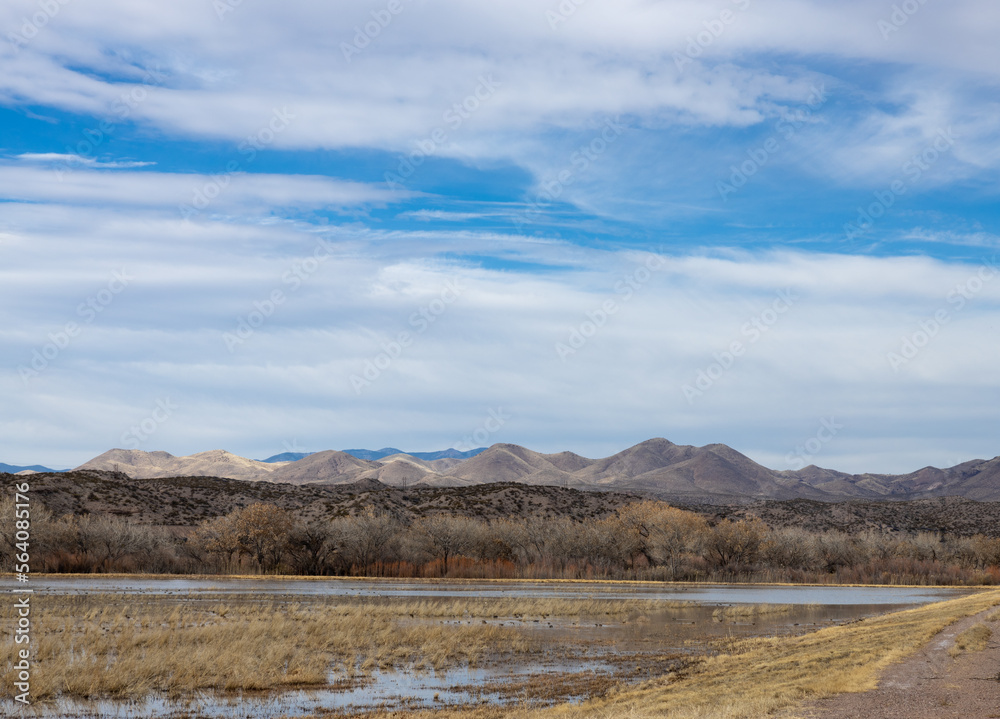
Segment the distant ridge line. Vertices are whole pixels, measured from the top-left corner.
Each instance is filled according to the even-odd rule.
[[[351,449],[339,450],[358,459],[374,461],[397,454],[404,454],[424,460],[451,459],[466,459],[486,451],[488,447],[481,447],[466,451],[462,451],[452,448],[445,450],[429,452],[408,452],[394,448],[384,448],[379,450],[357,449]],[[296,461],[312,455],[317,452],[283,452],[259,461],[269,463]]]
[[[265,462],[244,458],[220,449],[178,458],[166,452],[112,449],[77,469],[119,470],[136,479],[198,476],[292,484],[342,485],[374,480],[390,487],[456,487],[508,482],[542,486],[558,486],[600,491],[624,491],[688,502],[806,499],[823,501],[866,500],[906,500],[954,496],[980,501],[1000,501],[1000,458],[971,460],[947,469],[928,467],[906,474],[850,474],[811,465],[795,471],[770,469],[722,443],[699,447],[675,444],[664,438],[652,438],[608,457],[592,459],[568,451],[546,454],[516,444],[500,443],[485,449],[407,454],[389,446],[380,450],[320,451],[292,460]]]

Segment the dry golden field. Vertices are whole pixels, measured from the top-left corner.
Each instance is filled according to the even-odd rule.
[[[690,652],[628,653],[624,647],[601,638],[602,622],[659,640],[649,618],[665,611],[684,612],[694,604],[643,599],[615,600],[586,598],[396,598],[282,595],[263,600],[243,595],[170,596],[147,594],[40,595],[35,597],[35,668],[31,692],[42,708],[57,698],[135,700],[151,696],[181,698],[205,691],[226,695],[268,696],[295,689],[339,690],[367,686],[380,671],[422,672],[481,666],[538,662],[552,654],[532,626],[562,627],[563,658],[605,651],[614,670],[604,674],[568,671],[508,680],[493,693],[504,701],[429,709],[414,706],[370,712],[312,712],[301,716],[414,716],[436,719],[581,717],[585,719],[667,717],[679,719],[747,719],[769,716],[790,717],[802,701],[872,687],[881,669],[918,648],[951,622],[1000,604],[1000,591],[991,591],[804,633],[776,636],[716,635],[712,641],[693,642]],[[708,623],[732,625],[784,620],[784,616],[800,610],[791,605],[739,605],[709,610]],[[956,651],[978,651],[992,634],[987,621],[960,635]],[[6,642],[0,651],[3,686],[10,689],[13,644]]]

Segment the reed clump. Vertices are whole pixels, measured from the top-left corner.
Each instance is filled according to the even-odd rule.
[[[424,599],[401,602],[395,601],[372,606],[368,610],[392,616],[401,615],[424,618],[505,618],[516,619],[528,617],[533,618],[595,616],[624,616],[694,606],[695,602],[688,602],[648,599],[610,599],[588,598],[521,597],[471,598]]]
[[[790,604],[772,604],[763,603],[759,604],[740,604],[717,608],[712,615],[714,620],[719,622],[728,621],[747,621],[765,617],[771,617],[787,615],[802,607]]]

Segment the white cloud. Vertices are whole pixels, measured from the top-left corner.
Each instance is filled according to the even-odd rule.
[[[161,129],[207,137],[240,138],[258,128],[275,107],[291,106],[302,118],[278,143],[285,147],[405,146],[439,123],[443,112],[474,90],[480,75],[493,73],[503,88],[485,104],[462,134],[531,129],[553,124],[574,127],[594,116],[632,114],[648,123],[685,122],[740,125],[760,121],[778,104],[803,99],[813,73],[789,63],[781,73],[754,59],[757,54],[824,55],[845,60],[912,65],[940,91],[948,89],[947,71],[973,73],[997,81],[993,50],[997,18],[984,3],[966,0],[925,8],[888,41],[881,37],[876,23],[887,9],[856,1],[829,6],[816,0],[792,0],[762,5],[742,1],[588,4],[552,30],[545,13],[558,7],[526,0],[504,3],[502,8],[461,2],[412,3],[348,63],[341,44],[353,42],[356,27],[371,19],[369,3],[345,2],[333,7],[310,2],[285,3],[279,8],[243,5],[220,21],[202,1],[189,0],[151,11],[112,0],[67,6],[17,54],[6,54],[0,90],[10,101],[46,105],[98,115],[121,103],[122,95],[143,84],[147,95],[128,114]],[[13,29],[36,5],[26,0],[8,3],[0,21]],[[724,11],[732,16],[717,35],[697,46],[698,35],[717,25]],[[145,83],[143,68],[161,69],[166,81]],[[695,55],[693,63],[678,68],[675,53]]]
[[[155,165],[155,162],[131,161],[102,161],[95,158],[73,154],[59,153],[21,153],[13,158],[21,161],[53,164],[58,163],[64,165],[77,164],[96,169],[117,169],[141,167]]]
[[[831,98],[773,162],[822,180],[825,188],[879,188],[942,129],[954,127],[959,141],[913,193],[990,175],[999,165],[996,40],[999,17],[985,1],[929,2],[886,38],[878,25],[893,9],[859,0],[588,2],[553,27],[547,14],[561,4],[519,0],[497,3],[403,1],[406,9],[348,61],[342,50],[373,12],[370,2],[242,4],[221,18],[204,0],[143,4],[118,0],[66,3],[43,27],[25,28],[38,3],[18,0],[0,6],[0,27],[23,36],[0,47],[0,103],[36,118],[40,107],[61,130],[1,164],[0,353],[8,370],[0,382],[13,421],[0,426],[15,463],[74,464],[108,448],[156,397],[170,395],[183,409],[149,446],[183,454],[218,446],[249,455],[268,454],[293,438],[313,449],[380,443],[414,449],[443,447],[477,427],[489,406],[513,412],[503,438],[541,449],[603,454],[654,435],[695,443],[721,441],[778,462],[828,414],[843,416],[848,427],[816,462],[846,469],[902,471],[963,456],[992,454],[986,397],[1000,382],[989,351],[998,315],[998,284],[986,283],[960,311],[948,298],[975,274],[975,265],[916,258],[717,251],[672,254],[647,280],[637,280],[644,256],[516,233],[382,229],[366,213],[417,196],[373,184],[245,166],[200,173],[138,171],[149,159],[90,142],[109,123],[136,142],[256,143],[279,150],[368,149],[401,155],[442,131],[433,152],[479,169],[510,164],[536,180],[536,190],[575,167],[572,155],[611,119],[628,130],[555,198],[605,219],[708,215],[723,209],[690,187],[717,161],[720,177],[732,161],[727,143],[764,131],[822,82]],[[689,404],[681,389],[724,352],[787,286],[801,298],[696,401]],[[136,278],[26,387],[15,370],[62,331],[122,268]],[[506,200],[400,210],[398,221],[483,221],[526,210]],[[994,233],[970,220],[966,228],[914,230],[909,239],[980,249],[997,247]],[[895,371],[886,358],[941,308],[952,313],[925,348]],[[414,334],[412,343],[359,395],[350,384],[402,331]],[[223,338],[278,291],[285,296],[251,337],[230,352]],[[622,306],[564,363],[555,352],[612,300]],[[357,220],[336,228],[289,220],[315,210],[339,212]],[[510,265],[499,271],[452,258],[486,254]],[[575,213],[557,217],[560,232],[589,229]],[[451,303],[441,297],[456,277],[463,290]],[[544,216],[525,233],[552,226]],[[181,207],[201,210],[182,222]]]
[[[844,470],[903,471],[949,459],[990,454],[993,441],[980,397],[1000,387],[1000,377],[983,345],[1000,316],[1000,280],[983,283],[961,310],[948,296],[976,276],[977,266],[922,259],[775,253],[725,253],[668,256],[647,274],[648,253],[593,250],[511,236],[489,235],[490,246],[544,266],[563,255],[570,270],[496,271],[433,258],[439,249],[478,240],[471,233],[372,234],[368,231],[328,230],[332,252],[294,287],[284,273],[312,256],[318,236],[287,224],[237,226],[204,220],[191,223],[193,235],[178,237],[175,221],[133,209],[101,214],[85,208],[52,211],[45,230],[22,227],[0,274],[0,306],[34,309],[4,314],[0,339],[5,373],[0,380],[10,415],[21,418],[4,429],[14,463],[76,464],[114,445],[146,406],[167,395],[182,409],[145,447],[181,454],[217,447],[256,457],[294,439],[311,449],[363,446],[374,441],[416,450],[442,447],[473,431],[491,406],[513,413],[502,438],[544,450],[572,449],[591,456],[607,454],[654,435],[697,444],[723,441],[774,464],[814,431],[819,418],[834,414],[848,426],[815,462]],[[16,373],[71,320],[84,330],[25,386]],[[941,308],[950,318],[919,353],[895,371],[887,357]],[[123,266],[135,279],[98,317],[88,324],[78,308],[107,285],[112,271]],[[737,341],[746,352],[690,404],[682,391]],[[393,354],[401,332],[410,333],[410,343],[358,394],[350,381],[384,352]],[[795,302],[754,341],[746,325],[765,315],[781,289],[791,288]],[[223,337],[256,310],[271,316],[231,353]],[[573,345],[574,330],[589,334],[588,321],[604,325],[562,362],[556,344]],[[255,250],[246,254],[213,237],[241,237]],[[58,235],[41,256],[35,232]],[[608,299],[618,308],[605,322],[599,313]],[[269,311],[267,302],[277,288],[285,300]]]
[[[231,173],[223,166],[217,174],[146,172],[102,172],[87,168],[79,169],[69,163],[48,169],[29,165],[0,164],[0,195],[9,200],[25,202],[44,202],[102,206],[139,206],[180,212],[179,208],[188,207],[209,212],[223,212],[237,210],[266,211],[272,208],[335,208],[364,205],[382,205],[409,197],[408,193],[368,184],[338,180],[322,176],[265,174],[241,172],[239,162]]]

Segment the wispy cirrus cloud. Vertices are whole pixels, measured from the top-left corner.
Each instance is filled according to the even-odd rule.
[[[134,161],[122,160],[116,161],[110,160],[104,161],[94,158],[75,154],[57,153],[21,153],[13,159],[34,163],[56,164],[63,165],[79,165],[94,169],[126,169],[151,166],[157,164],[154,162]]]

